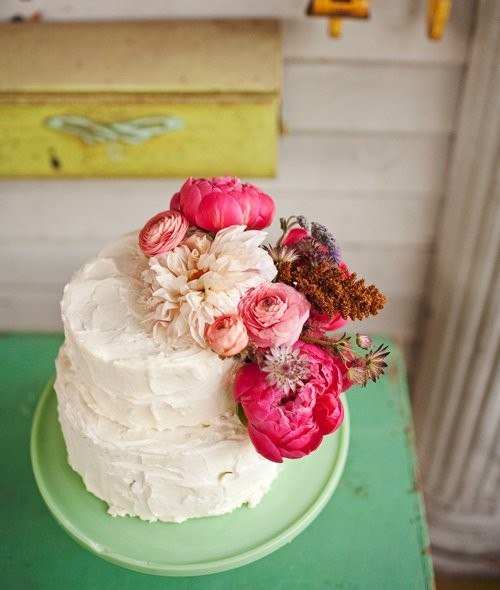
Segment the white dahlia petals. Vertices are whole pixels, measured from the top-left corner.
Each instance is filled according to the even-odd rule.
[[[246,231],[245,226],[233,226],[220,230],[213,239],[205,233],[195,231],[173,250],[148,259],[149,267],[142,275],[145,287],[141,300],[149,311],[145,319],[153,323],[155,335],[163,337],[177,345],[193,340],[201,346],[206,346],[205,337],[206,326],[212,323],[216,317],[237,312],[238,303],[245,292],[261,283],[272,281],[277,273],[273,260],[261,246],[267,236],[266,232],[255,230]]]

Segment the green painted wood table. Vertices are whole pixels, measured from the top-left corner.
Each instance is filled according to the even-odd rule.
[[[418,488],[406,376],[401,350],[393,342],[389,375],[364,389],[357,388],[348,392],[351,421],[351,443],[346,468],[338,488],[318,518],[291,543],[265,558],[246,566],[224,573],[188,578],[166,578],[132,572],[102,560],[79,546],[58,525],[45,506],[33,478],[29,454],[30,431],[33,412],[44,385],[54,371],[53,363],[62,335],[20,334],[5,334],[0,337],[1,382],[0,415],[1,451],[0,476],[0,557],[1,587],[9,590],[40,589],[138,590],[159,588],[184,590],[219,589],[265,590],[269,589],[408,590],[433,588],[433,574],[422,498]]]

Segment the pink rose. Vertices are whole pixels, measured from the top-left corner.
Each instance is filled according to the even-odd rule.
[[[171,208],[182,212],[189,222],[191,224],[208,231],[215,231],[234,225],[246,225],[248,229],[261,229],[270,225],[274,216],[275,206],[271,197],[264,193],[257,187],[248,183],[243,183],[238,179],[225,176],[211,179],[201,178],[197,179],[189,178],[171,200]]]
[[[177,211],[164,211],[156,215],[147,222],[139,234],[139,246],[144,254],[151,257],[167,251],[173,250],[183,239],[190,224],[181,213]]]
[[[304,324],[309,316],[310,304],[302,293],[284,283],[264,283],[259,286],[250,290],[244,295],[239,304],[239,313],[247,329],[250,341],[258,347],[263,348],[292,345],[298,340]]]
[[[322,348],[299,340],[293,348],[299,347],[302,354],[307,356],[309,363],[309,374],[303,385],[285,395],[282,388],[277,389],[269,384],[265,374],[256,363],[247,364],[240,369],[236,377],[234,387],[234,399],[241,404],[248,420],[249,435],[257,451],[271,461],[282,462],[283,458],[300,458],[315,450],[320,444],[324,436],[336,430],[343,421],[344,411],[339,397],[343,386],[341,371],[331,357]]]
[[[236,314],[218,316],[212,324],[207,327],[205,335],[208,343],[213,351],[222,356],[232,356],[242,351],[248,345],[248,334],[242,319]]]

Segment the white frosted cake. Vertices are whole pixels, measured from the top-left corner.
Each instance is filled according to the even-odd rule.
[[[69,464],[82,478],[87,490],[108,503],[110,515],[135,516],[145,520],[181,522],[190,518],[224,514],[244,505],[255,506],[267,494],[283,460],[300,459],[317,449],[324,437],[339,428],[344,418],[342,394],[353,385],[376,381],[386,366],[387,347],[374,348],[369,336],[357,334],[358,352],[346,334],[335,338],[327,332],[343,327],[349,319],[361,319],[377,313],[386,300],[374,285],[367,286],[343,261],[335,239],[326,227],[301,215],[279,220],[282,234],[275,245],[264,244],[275,210],[273,199],[259,189],[234,177],[188,179],[170,201],[170,208],[149,219],[141,231],[118,238],[78,271],[65,288],[61,307],[66,340],[57,359],[56,389],[60,422],[67,448]]]
[[[268,490],[277,473],[278,466],[258,454],[238,416],[231,392],[235,361],[221,358],[209,349],[200,348],[197,344],[177,350],[161,340],[155,339],[144,321],[146,310],[139,301],[143,287],[141,273],[149,266],[138,246],[137,232],[119,239],[107,247],[75,274],[65,289],[62,304],[65,341],[57,360],[57,378],[55,386],[58,399],[59,417],[67,447],[69,463],[82,477],[87,489],[108,504],[110,514],[138,516],[143,519],[181,522],[188,518],[222,514],[245,504],[256,505]]]

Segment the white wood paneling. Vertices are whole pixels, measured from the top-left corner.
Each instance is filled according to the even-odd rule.
[[[329,60],[352,60],[398,62],[424,62],[430,64],[444,63],[462,64],[465,60],[474,7],[474,0],[460,0],[454,2],[449,24],[441,41],[435,42],[426,39],[426,12],[427,2],[423,0],[372,0],[372,16],[368,21],[343,19],[343,37],[335,41],[328,36],[326,21],[320,18],[311,18],[304,24],[298,19],[284,21],[284,32],[285,55],[290,58]]]
[[[276,199],[279,215],[303,213],[330,226],[339,241],[350,267],[389,295],[389,303],[380,315],[363,323],[359,329],[391,333],[409,344],[420,334],[417,319],[433,249],[449,151],[453,143],[454,120],[466,58],[475,0],[455,1],[450,23],[441,42],[429,42],[425,36],[425,2],[421,0],[374,0],[371,21],[344,21],[344,36],[336,41],[326,35],[326,20],[304,17],[307,0],[214,0],[205,3],[200,0],[122,0],[118,2],[63,0],[0,1],[0,20],[40,10],[46,20],[196,18],[283,18],[285,64],[283,119],[289,132],[281,140],[279,177],[269,180],[253,180]],[[183,179],[151,180],[121,180],[0,181],[0,329],[60,329],[59,304],[62,288],[74,270],[111,238],[142,225],[151,215],[167,207],[172,194],[178,189]],[[278,235],[275,223],[271,237]]]
[[[285,97],[283,115],[285,124],[293,130],[350,131],[407,132],[441,134],[451,133],[453,129],[458,91],[462,76],[462,69],[458,66],[429,67],[413,64],[402,68],[400,63],[384,64],[369,64],[297,63],[291,62],[285,66]]]
[[[418,248],[413,246],[392,248],[384,247],[367,247],[363,245],[359,247],[344,247],[342,251],[344,259],[349,266],[360,276],[366,279],[367,284],[372,283],[378,284],[390,300],[399,298],[412,299],[422,292],[426,283],[427,271],[432,260],[433,254],[429,248]],[[390,302],[388,310],[393,306]]]
[[[305,214],[312,220],[320,221],[331,229],[341,244],[361,244],[372,247],[387,245],[397,248],[404,245],[418,246],[430,244],[433,238],[437,211],[438,199],[417,197],[403,199],[398,196],[370,195],[357,196],[353,195],[345,195],[334,198],[332,194],[326,191],[319,194],[309,191],[300,191],[290,190],[285,193],[277,192],[277,204],[281,216],[286,217],[299,213]]]
[[[334,40],[328,37],[326,19],[304,17],[308,0],[188,0],[120,0],[118,7],[116,2],[97,0],[34,0],[27,2],[15,0],[1,0],[0,5],[0,19],[6,20],[15,15],[28,16],[36,11],[41,11],[46,20],[59,20],[193,18],[275,18],[284,19],[285,56],[294,58],[402,61],[422,61],[430,63],[464,63],[474,0],[461,0],[454,3],[449,25],[442,40],[438,43],[427,40],[425,34],[426,2],[422,0],[373,0],[371,17],[369,21],[344,20],[344,33],[341,40]]]
[[[62,331],[62,326],[59,303],[62,296],[62,292],[51,287],[43,289],[40,285],[35,289],[30,289],[25,286],[3,285],[0,291],[0,315],[1,329],[8,331]]]
[[[62,288],[77,269],[96,254],[112,238],[98,237],[100,238],[50,239],[46,238],[38,239],[19,239],[0,242],[0,268],[2,268],[2,281],[0,285],[0,293],[4,289],[9,292],[11,286],[20,285],[31,286],[35,285],[42,289],[54,287],[62,292]],[[29,261],[29,263],[20,264],[20,261]]]
[[[391,297],[389,294],[387,304],[383,310],[376,316],[372,316],[362,321],[352,322],[345,327],[352,332],[359,332],[371,334],[390,334],[395,336],[404,343],[408,343],[414,340],[418,331],[419,302],[419,298],[414,296],[409,298],[399,297]]]
[[[281,157],[279,177],[280,184],[288,189],[292,187],[306,191],[315,190],[340,191],[366,191],[383,193],[391,191],[400,192],[426,192],[440,195],[443,187],[445,170],[450,144],[450,136],[408,135],[377,134],[369,135],[357,133],[334,134],[324,133],[318,134],[305,133],[291,135],[283,138],[281,149]]]
[[[178,186],[169,191],[165,188],[172,184],[159,181],[148,183],[141,182],[65,181],[66,189],[54,182],[50,184],[33,181],[29,183],[5,183],[1,185],[6,194],[2,199],[3,214],[0,219],[0,236],[4,238],[46,238],[111,237],[141,226],[154,213],[168,207],[170,197]],[[427,245],[432,241],[436,219],[438,199],[416,194],[402,198],[397,194],[338,194],[328,191],[299,190],[276,187],[270,191],[275,199],[280,217],[303,213],[330,226],[341,244],[390,245],[396,247],[400,245]],[[41,189],[53,186],[52,193]],[[110,189],[111,193],[106,194],[106,188]]]

